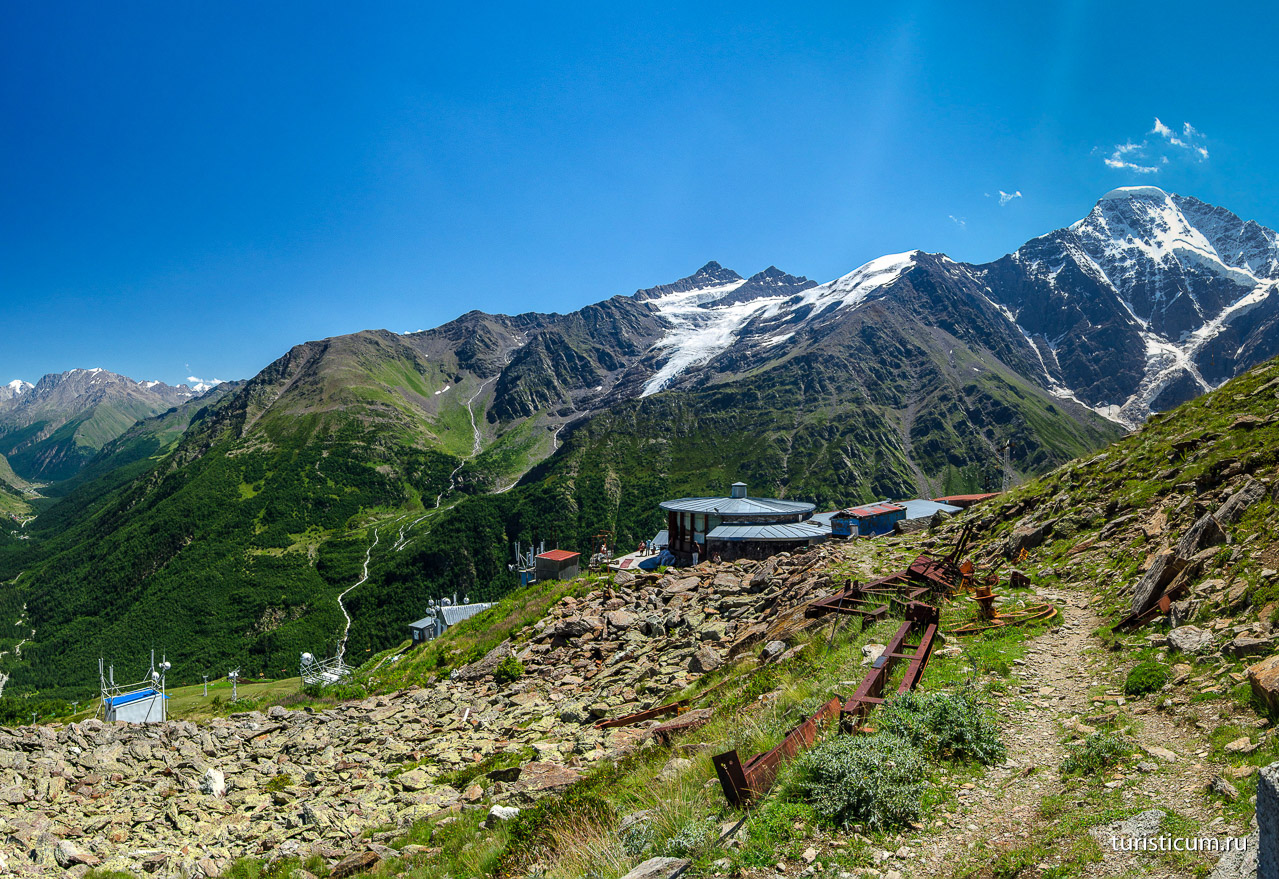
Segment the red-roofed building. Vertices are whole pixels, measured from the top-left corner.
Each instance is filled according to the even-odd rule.
[[[832,534],[837,537],[864,537],[891,532],[895,523],[906,518],[907,511],[904,507],[888,502],[882,502],[839,511],[831,517]]]
[[[548,580],[566,580],[577,576],[580,572],[580,553],[572,552],[565,550],[550,550],[535,557],[536,576],[539,581]]]

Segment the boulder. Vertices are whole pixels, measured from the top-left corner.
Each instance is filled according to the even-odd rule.
[[[1212,514],[1208,513],[1195,522],[1182,537],[1177,546],[1176,553],[1181,559],[1189,559],[1208,547],[1221,545],[1227,543],[1229,539],[1221,524]]]
[[[1178,553],[1171,551],[1163,551],[1156,556],[1148,569],[1134,589],[1133,600],[1131,610],[1132,614],[1141,614],[1150,608],[1162,595],[1166,587],[1181,571],[1185,566],[1184,557],[1178,557]]]
[[[691,862],[685,859],[669,857],[654,857],[643,862],[624,875],[621,879],[669,879],[688,867]]]
[[[555,763],[536,761],[522,766],[520,778],[516,783],[523,791],[547,791],[569,786],[581,778],[581,772]]]
[[[635,626],[639,621],[635,615],[623,610],[614,610],[606,613],[605,618],[609,626],[620,631],[625,631]]]
[[[226,791],[226,786],[225,775],[221,770],[210,767],[201,778],[200,785],[201,792],[207,795],[219,798],[225,797]]]
[[[1258,701],[1264,704],[1271,713],[1279,712],[1279,654],[1275,654],[1249,667],[1247,671],[1247,675],[1254,695]]]
[[[1228,655],[1240,658],[1244,657],[1261,655],[1270,652],[1273,648],[1273,642],[1268,639],[1238,636],[1224,646],[1222,652]]]
[[[1213,644],[1213,637],[1211,633],[1194,626],[1183,626],[1168,632],[1168,646],[1172,649],[1187,653],[1197,653],[1209,650]]]
[[[1267,490],[1264,484],[1249,476],[1246,482],[1221,505],[1214,515],[1218,522],[1225,524],[1233,523],[1239,519],[1255,504],[1265,497]]]
[[[582,617],[568,617],[554,623],[546,630],[546,634],[553,638],[570,639],[578,638],[593,631],[593,627]]]
[[[691,576],[674,581],[665,587],[665,592],[669,595],[691,592],[697,590],[700,584],[700,579],[695,576]]]
[[[95,856],[81,851],[69,840],[58,841],[54,851],[54,858],[57,864],[64,869],[68,869],[77,865],[96,866],[99,862]]]
[[[700,641],[713,641],[717,642],[725,640],[727,632],[727,625],[724,620],[716,618],[706,622],[698,628],[697,636]]]
[[[786,642],[779,640],[768,641],[761,653],[761,659],[768,660],[773,658],[784,652],[787,648]]]
[[[1007,540],[1007,557],[1014,559],[1018,558],[1023,551],[1028,551],[1036,548],[1042,544],[1052,531],[1052,526],[1049,522],[1041,525],[1021,525],[1015,528]]]
[[[518,807],[495,805],[489,810],[488,819],[491,822],[502,822],[514,819],[521,812]]]
[[[754,592],[762,591],[775,575],[777,564],[775,559],[769,559],[757,570],[753,574],[750,579],[749,588]]]
[[[374,851],[365,851],[344,858],[334,865],[330,874],[330,879],[340,879],[373,869],[383,859]]]
[[[861,665],[871,665],[880,657],[887,648],[885,644],[870,643],[862,646],[861,650],[863,657]]]
[[[688,663],[688,670],[695,674],[703,674],[715,670],[722,666],[722,661],[717,653],[709,647],[702,647],[693,654]]]
[[[488,652],[485,656],[473,663],[454,670],[450,675],[450,680],[457,681],[477,681],[494,673],[499,665],[508,657],[512,655],[512,649],[510,640],[506,640]]]
[[[409,771],[402,773],[396,777],[395,781],[405,790],[413,792],[424,790],[430,787],[430,777],[426,772],[421,769],[414,769]]]

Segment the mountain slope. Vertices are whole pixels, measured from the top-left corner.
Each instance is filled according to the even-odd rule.
[[[140,382],[100,369],[76,369],[64,373],[44,375],[35,385],[18,381],[9,384],[0,398],[0,454],[6,455],[15,471],[25,479],[45,482],[66,479],[76,474],[106,443],[122,434],[138,421],[164,411],[203,393],[183,385],[172,387],[160,382]]]
[[[421,616],[427,600],[457,592],[490,599],[511,588],[509,543],[542,541],[583,550],[605,529],[623,546],[653,535],[663,497],[716,492],[740,477],[757,493],[802,497],[829,507],[879,498],[999,487],[1004,446],[1017,474],[1038,474],[1118,437],[1123,429],[1094,410],[1139,417],[1143,406],[1170,398],[1156,353],[1196,340],[1238,337],[1236,368],[1272,343],[1263,305],[1272,294],[1274,234],[1189,200],[1143,192],[1108,196],[1081,225],[1038,239],[999,263],[976,267],[918,251],[883,257],[824,285],[771,268],[747,279],[713,262],[681,281],[606,300],[571,314],[465,315],[439,328],[407,335],[371,331],[298,345],[242,386],[124,436],[62,499],[27,527],[32,539],[0,550],[0,580],[17,581],[0,596],[0,620],[26,612],[37,633],[12,671],[15,688],[83,687],[98,655],[137,659],[158,644],[175,660],[175,679],[195,680],[206,665],[239,664],[252,673],[291,671],[300,652],[334,651],[345,621],[337,595],[361,582],[343,601],[353,621],[347,648],[355,654],[399,641],[404,622]],[[1201,237],[1218,255],[1193,264],[1182,238],[1205,250]],[[1058,254],[1074,255],[1055,272],[1042,268]],[[1167,203],[1187,222],[1174,230]]]

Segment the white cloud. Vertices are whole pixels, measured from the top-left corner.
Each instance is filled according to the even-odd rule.
[[[999,190],[999,202],[1000,206],[1004,206],[1013,200],[1023,197],[1021,191],[1017,190],[1011,193]]]
[[[1181,158],[1189,154],[1196,161],[1205,161],[1210,157],[1202,134],[1188,122],[1184,122],[1179,133],[1155,116],[1153,127],[1140,142],[1127,141],[1114,147],[1103,161],[1108,168],[1141,174],[1153,174],[1176,158]]]
[[[953,215],[949,215],[949,219],[956,225],[961,228],[966,228],[966,219],[961,217],[957,217]]]
[[[208,388],[224,383],[224,380],[214,378],[206,380],[193,375],[187,377],[187,381],[192,387],[201,386]]]

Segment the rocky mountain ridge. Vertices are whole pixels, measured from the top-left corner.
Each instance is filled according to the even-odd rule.
[[[121,435],[139,420],[155,415],[207,393],[208,387],[171,386],[159,381],[138,381],[98,368],[72,370],[44,375],[35,385],[17,379],[0,389],[0,450],[20,476],[31,481],[51,482],[73,477],[106,443]]]

